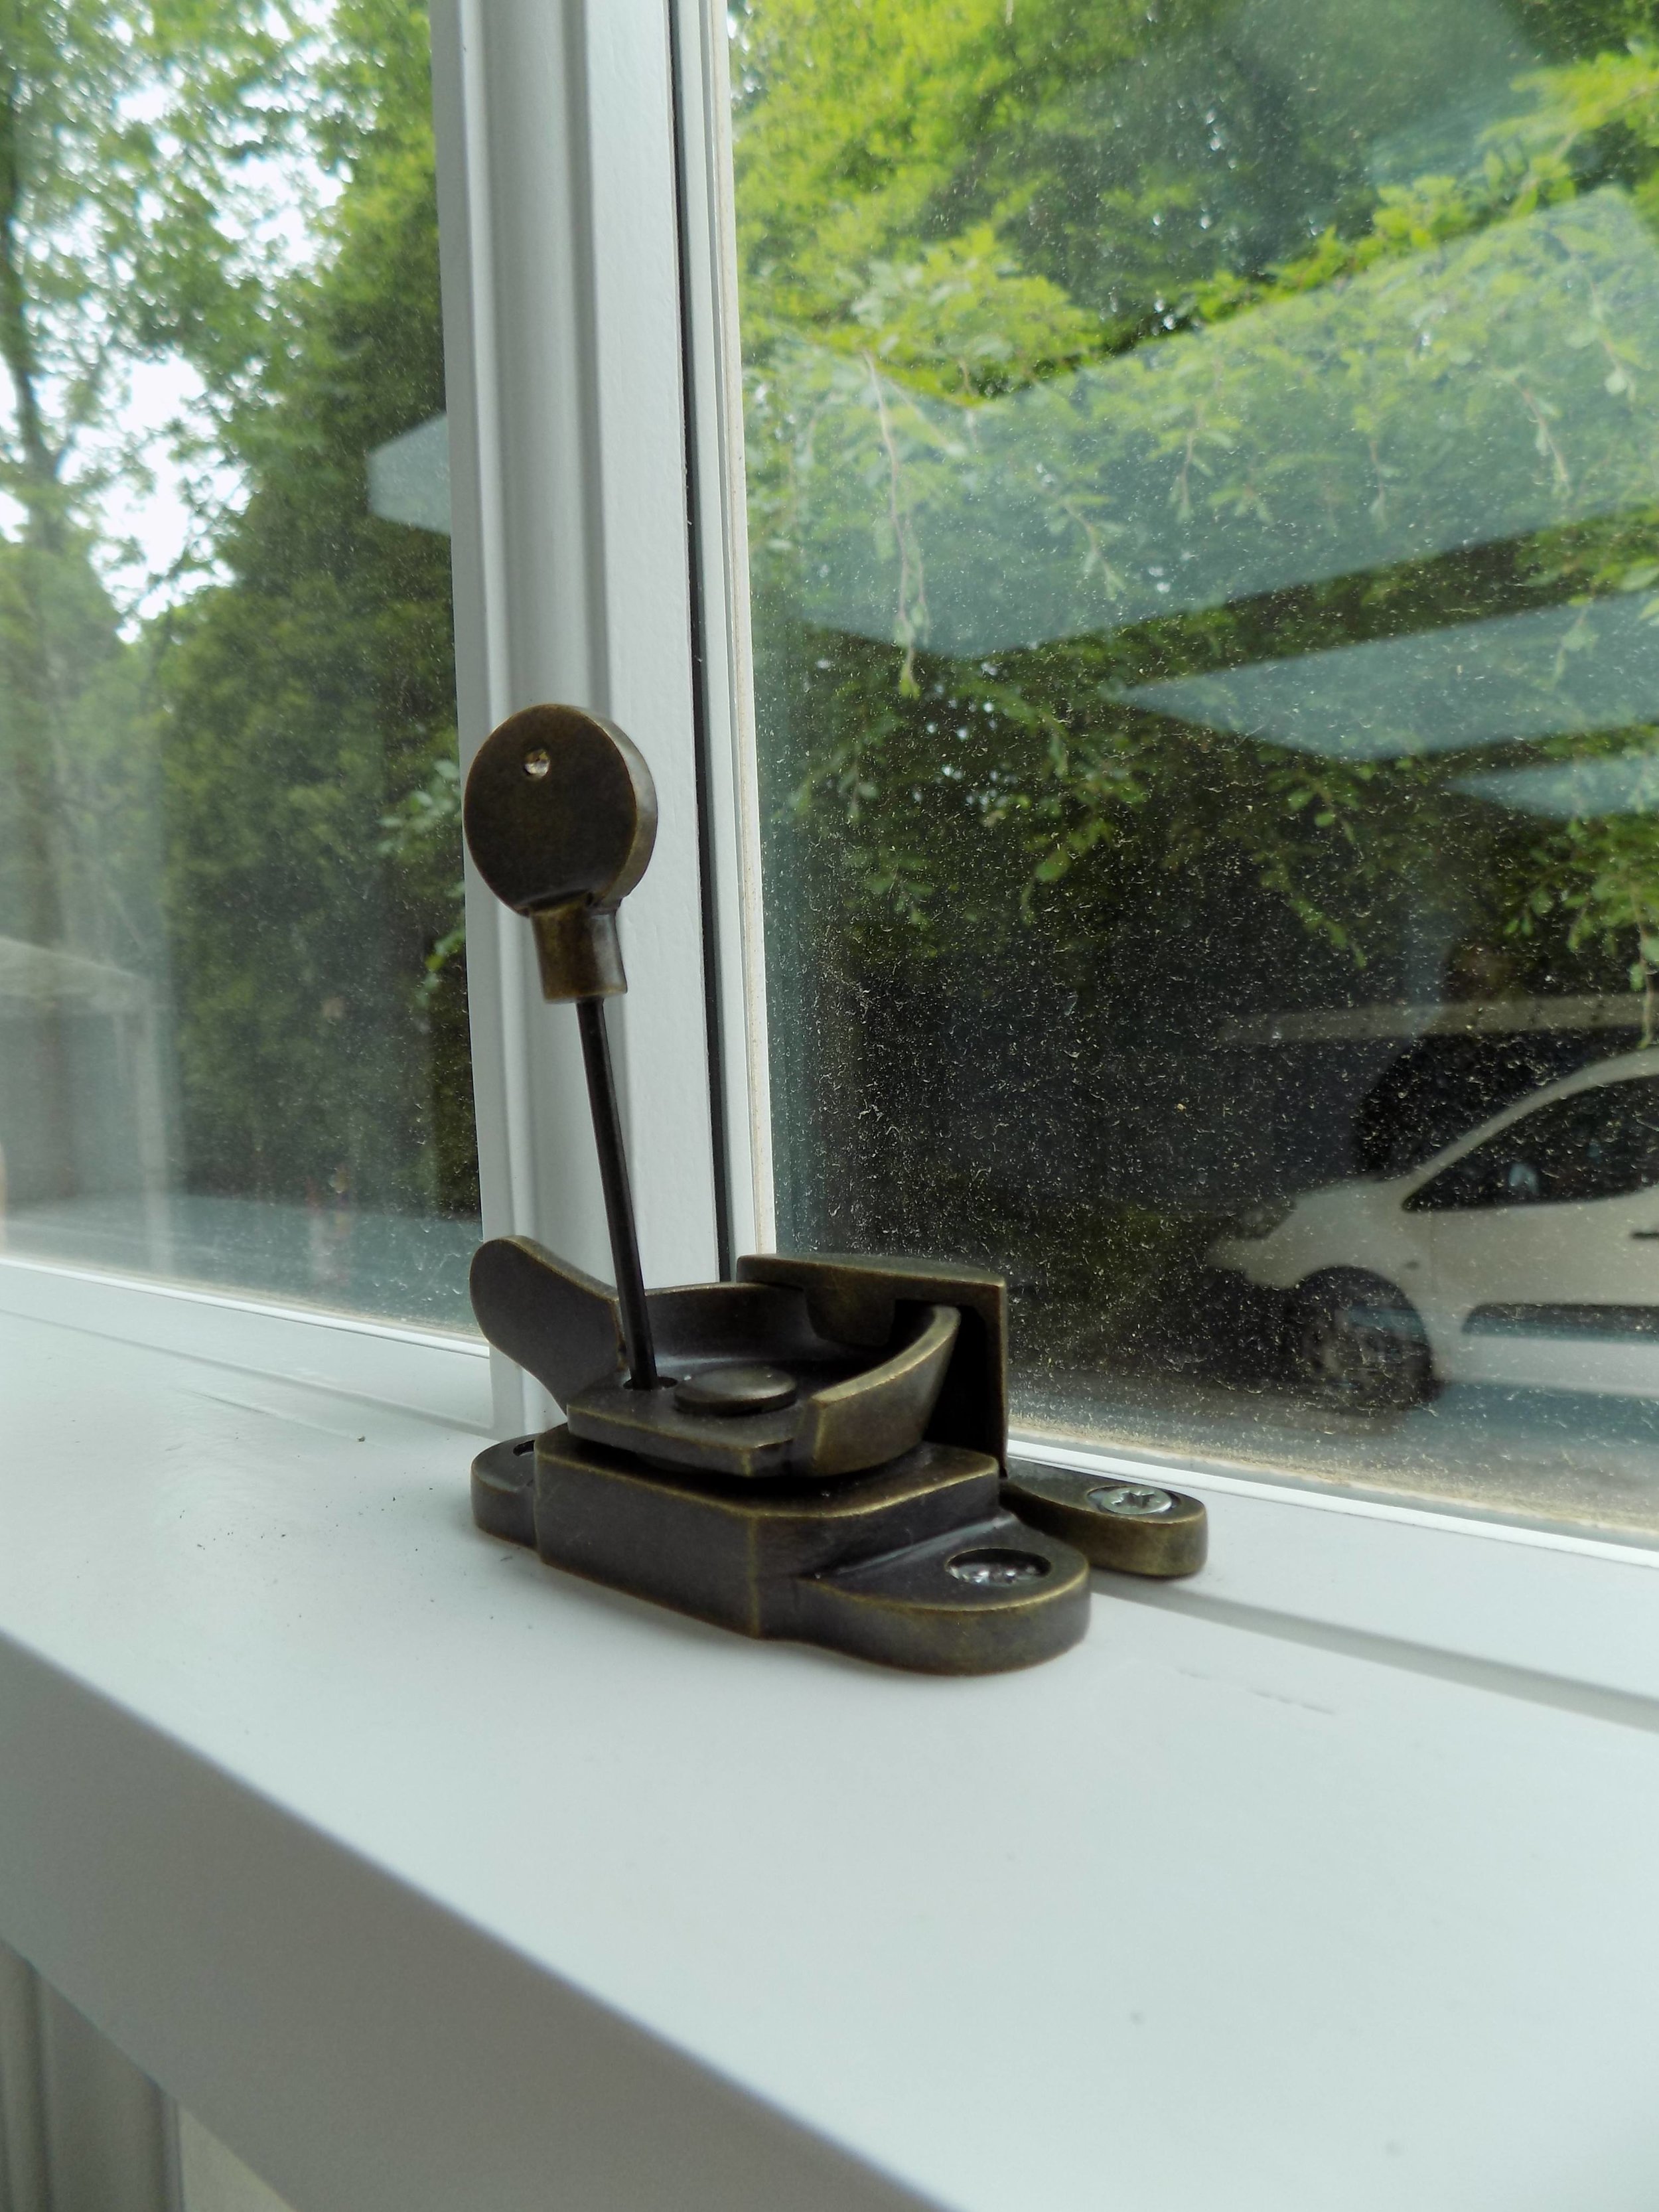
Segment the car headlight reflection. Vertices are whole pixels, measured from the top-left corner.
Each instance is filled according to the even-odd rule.
[[[1283,1224],[1294,1211],[1294,1201],[1290,1200],[1262,1201],[1239,1214],[1233,1225],[1233,1233],[1239,1237],[1251,1239],[1265,1237]]]

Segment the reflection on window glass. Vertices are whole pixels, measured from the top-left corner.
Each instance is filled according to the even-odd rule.
[[[1636,0],[738,0],[730,17],[781,1243],[803,1247],[945,1249],[1010,1274],[1019,1423],[1537,1517],[1659,1531],[1659,4]]]
[[[0,1229],[12,1254],[174,1276],[446,1323],[460,1322],[477,1204],[462,952],[443,392],[425,8],[416,0],[52,1],[15,11],[0,50]]]
[[[1567,1204],[1632,1195],[1659,1185],[1659,1075],[1632,1078],[1623,1060],[1592,1073],[1546,1104],[1512,1110],[1492,1136],[1453,1148],[1452,1162],[1437,1173],[1416,1177],[1407,1210],[1433,1210],[1519,1204]]]

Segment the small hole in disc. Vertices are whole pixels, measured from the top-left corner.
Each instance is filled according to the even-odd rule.
[[[526,775],[533,780],[544,779],[550,772],[551,764],[550,753],[544,749],[538,747],[526,754],[523,759],[523,769]]]
[[[674,1395],[676,1406],[682,1410],[714,1414],[744,1414],[782,1410],[795,1403],[798,1387],[794,1377],[783,1370],[766,1364],[732,1364],[707,1368],[678,1383]]]
[[[513,1447],[514,1455],[526,1455],[533,1450],[535,1440],[533,1437],[526,1437],[516,1443]]]
[[[1038,1555],[1007,1548],[988,1547],[956,1554],[947,1563],[947,1571],[958,1580],[979,1587],[1002,1587],[1037,1579],[1050,1572],[1050,1561]]]

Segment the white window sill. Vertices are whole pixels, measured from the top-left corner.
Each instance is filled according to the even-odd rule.
[[[302,2212],[603,2208],[614,2212],[840,2212],[925,2199],[975,2212],[1108,2204],[1133,2212],[1646,2210],[1659,2158],[1650,2056],[1659,2029],[1652,1842],[1659,1797],[1659,1582],[1650,1554],[1210,1484],[1214,1565],[1189,1586],[1102,1586],[1085,1644],[1031,1674],[960,1683],[894,1676],[791,1646],[757,1646],[556,1575],[471,1528],[465,1476],[485,1368],[471,1351],[392,1335],[426,1377],[413,1412],[391,1400],[392,1339],[292,1321],[333,1346],[274,1358],[324,1380],[259,1376],[222,1313],[196,1316],[208,1358],[115,1340],[96,1297],[1,1273],[0,1297],[59,1300],[58,1322],[0,1317],[0,1932]]]

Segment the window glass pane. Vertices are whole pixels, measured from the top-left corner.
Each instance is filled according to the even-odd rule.
[[[459,1325],[477,1206],[462,951],[445,427],[425,8],[416,0],[211,0],[190,6],[58,0],[18,12],[0,53],[0,1030],[4,1241],[13,1254],[192,1279]]]
[[[1012,1280],[1018,1421],[1170,1454],[1651,1534],[1659,1522],[1659,1250],[1649,1135],[1659,959],[1659,8],[1640,0],[741,0],[729,15],[780,1237],[786,1248],[929,1249],[996,1262]],[[1472,1140],[1516,1182],[1480,1202],[1410,1204]],[[1569,1103],[1483,1147],[1496,1117],[1561,1084]]]
[[[1406,1200],[1407,1211],[1534,1203],[1583,1203],[1631,1195],[1659,1184],[1659,1077],[1605,1082],[1595,1081],[1567,1096],[1509,1118],[1494,1135],[1461,1152],[1452,1164],[1425,1181]]]

